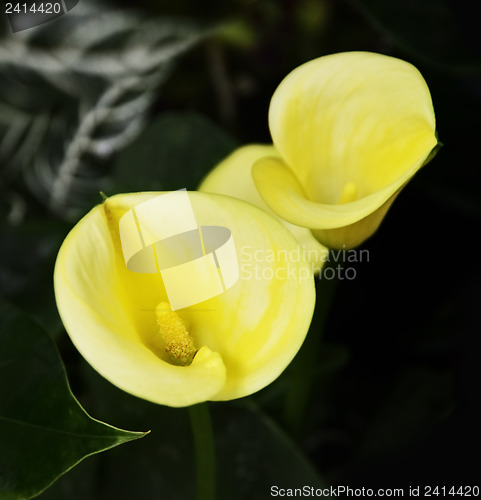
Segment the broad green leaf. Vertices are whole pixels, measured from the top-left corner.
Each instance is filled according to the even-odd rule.
[[[146,433],[130,432],[118,429],[90,417],[80,405],[70,391],[62,364],[52,341],[44,331],[26,315],[4,301],[0,301],[0,498],[4,500],[20,500],[34,497],[62,475],[86,457],[128,441],[142,437]]]
[[[233,150],[236,145],[235,141],[213,123],[201,115],[191,112],[163,113],[151,123],[134,142],[118,155],[114,172],[114,189],[118,192],[145,191],[149,190],[196,189],[205,174]]]

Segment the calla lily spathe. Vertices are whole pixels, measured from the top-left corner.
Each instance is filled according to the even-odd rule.
[[[331,248],[351,248],[360,244],[375,232],[396,196],[413,175],[426,163],[437,144],[434,113],[429,90],[420,72],[409,63],[392,57],[366,52],[347,52],[325,56],[301,65],[285,78],[274,93],[269,110],[269,125],[276,153],[257,159],[252,168],[253,181],[260,195],[273,212],[289,223],[309,229],[320,242]],[[229,182],[235,186],[235,179],[233,174]]]
[[[127,211],[163,193],[138,193],[113,196],[91,210],[70,232],[59,251],[54,274],[55,293],[59,311],[67,332],[82,355],[100,374],[125,391],[153,402],[176,407],[191,405],[207,400],[227,400],[246,396],[268,385],[284,370],[299,349],[307,332],[313,312],[315,297],[313,281],[307,263],[300,258],[288,263],[283,259],[262,259],[266,254],[275,255],[298,250],[298,243],[278,221],[263,211],[247,203],[224,196],[192,192],[189,196],[198,225],[222,226],[231,230],[239,258],[240,276],[236,284],[223,293],[201,303],[175,311],[170,310],[167,294],[159,274],[143,274],[130,271],[125,265],[119,234],[119,220]],[[249,260],[249,274],[243,267],[243,258]],[[291,273],[282,272],[288,264]]]

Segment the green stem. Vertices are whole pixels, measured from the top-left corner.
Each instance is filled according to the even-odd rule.
[[[212,424],[209,410],[207,402],[188,407],[193,434],[195,454],[196,474],[196,500],[215,500],[216,478],[216,472],[215,451]]]
[[[303,345],[298,354],[292,367],[292,371],[286,397],[284,410],[287,429],[296,437],[300,436],[311,394],[312,384],[318,359],[321,348],[324,331],[333,298],[339,281],[333,274],[327,273],[331,279],[316,277],[316,305],[311,325]],[[320,275],[330,266],[328,258]]]

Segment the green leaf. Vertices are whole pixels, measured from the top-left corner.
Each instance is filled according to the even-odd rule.
[[[179,112],[177,113],[164,113],[153,121],[133,143],[118,155],[114,175],[114,187],[117,192],[126,192],[154,190],[196,189],[204,175],[236,147],[236,142],[221,129],[201,115],[191,112]]]
[[[102,420],[114,421],[125,428],[139,428],[148,427],[151,431],[149,438],[140,440],[135,447],[121,446],[105,454],[97,455],[94,460],[84,461],[70,473],[64,476],[41,496],[41,500],[74,500],[97,499],[105,500],[134,499],[145,500],[194,499],[195,487],[193,441],[187,408],[170,408],[142,400],[122,391],[103,378],[80,358],[78,370],[89,409],[95,408],[95,412]]]
[[[145,433],[130,432],[118,429],[91,418],[80,405],[70,391],[62,364],[52,340],[39,326],[26,315],[4,301],[0,301],[0,496],[1,500],[16,500],[32,498],[40,493],[59,477],[88,456],[137,438],[143,437]]]

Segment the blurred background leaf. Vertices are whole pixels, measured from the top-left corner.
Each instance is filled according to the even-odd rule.
[[[92,186],[99,185],[107,191],[106,160],[136,137],[143,127],[149,110],[156,98],[159,87],[171,73],[173,60],[196,43],[207,33],[187,19],[165,18],[150,20],[133,9],[123,10],[103,7],[83,1],[65,17],[36,28],[3,38],[0,50],[0,135],[1,186],[5,190],[24,182],[26,189],[58,216],[64,218],[76,218],[87,205],[85,198],[92,203]]]
[[[447,0],[406,0],[402,2],[375,0],[349,0],[364,17],[394,45],[424,61],[445,71],[466,73],[481,72],[481,44],[475,32],[478,28],[475,18],[474,3],[463,0],[459,1]]]
[[[185,112],[165,112],[149,124],[135,141],[117,155],[113,172],[113,183],[116,192],[131,192],[145,190],[172,190],[185,188],[192,190],[196,189],[206,172],[230,153],[237,144],[227,133],[199,113]]]
[[[0,375],[1,379],[0,390],[0,497],[4,500],[20,500],[34,497],[71,468],[88,456],[144,436],[143,433],[123,431],[93,419],[84,411],[70,391],[62,364],[52,341],[30,318],[5,302],[0,300]]]
[[[18,225],[13,225],[0,221],[0,295],[13,302],[27,311],[54,337],[58,336],[63,330],[56,306],[53,289],[53,272],[55,259],[60,245],[70,229],[72,225],[56,220],[37,220]]]

